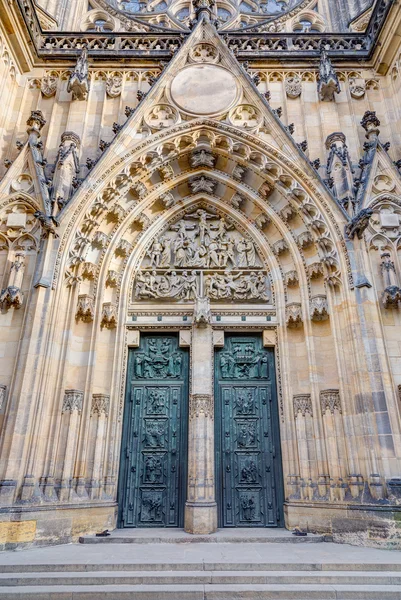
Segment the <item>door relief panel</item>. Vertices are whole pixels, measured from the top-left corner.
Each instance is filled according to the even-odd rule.
[[[226,335],[225,347],[216,351],[216,458],[217,480],[220,484],[220,518],[222,526],[279,526],[282,521],[282,490],[278,423],[275,390],[274,357],[273,351],[263,348],[261,336],[230,336]]]
[[[178,340],[176,336],[156,336],[142,336],[140,348],[130,351],[128,373],[127,393],[125,410],[119,492],[120,525],[124,527],[151,526],[178,526],[182,525],[186,477],[187,410],[188,398],[188,352],[178,347]]]

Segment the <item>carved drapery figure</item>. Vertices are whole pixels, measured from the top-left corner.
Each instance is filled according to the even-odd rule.
[[[318,90],[320,100],[325,101],[333,101],[336,93],[340,93],[340,84],[337,75],[325,50],[322,48],[320,59],[319,71]]]
[[[86,100],[88,96],[90,86],[88,68],[88,50],[86,46],[84,46],[78,59],[75,67],[70,76],[67,87],[67,91],[72,93],[73,100]]]

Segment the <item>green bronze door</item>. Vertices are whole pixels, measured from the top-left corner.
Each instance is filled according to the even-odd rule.
[[[216,431],[216,475],[220,525],[226,527],[276,527],[283,525],[283,494],[279,431],[274,362],[274,350],[263,348],[261,335],[233,335],[225,334],[225,347],[216,351],[215,377]]]
[[[119,484],[119,527],[177,527],[183,525],[183,509],[185,498],[186,475],[187,419],[188,391],[188,351],[178,347],[178,337],[174,335],[141,335],[140,347],[129,352]]]

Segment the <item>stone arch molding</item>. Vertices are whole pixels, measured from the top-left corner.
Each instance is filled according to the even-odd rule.
[[[118,287],[130,257],[138,243],[144,252],[151,239],[151,231],[161,230],[172,214],[192,204],[198,191],[247,230],[263,251],[273,287],[280,281],[286,299],[295,295],[289,288],[298,287],[307,290],[304,302],[317,293],[323,294],[327,286],[338,286],[347,279],[352,282],[349,261],[341,231],[345,219],[336,204],[328,205],[331,199],[323,185],[319,189],[303,167],[290,158],[284,152],[246,132],[208,119],[198,119],[171,127],[140,141],[126,154],[118,144],[109,149],[94,168],[90,181],[86,181],[60,215],[61,223],[65,225],[61,238],[55,270],[54,287],[61,272],[67,285],[77,287],[93,299],[98,295],[98,287]],[[198,189],[193,184],[203,178],[205,187]],[[106,278],[109,271],[115,271],[114,283]],[[120,255],[119,268],[115,269],[117,251]]]

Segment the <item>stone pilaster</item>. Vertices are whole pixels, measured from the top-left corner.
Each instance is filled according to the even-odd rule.
[[[197,534],[208,534],[214,532],[217,528],[217,507],[215,499],[214,456],[214,408],[213,385],[213,332],[210,323],[202,323],[202,326],[194,326],[192,334],[192,360],[191,387],[189,411],[188,479],[188,494],[185,509],[185,530],[190,533]]]

